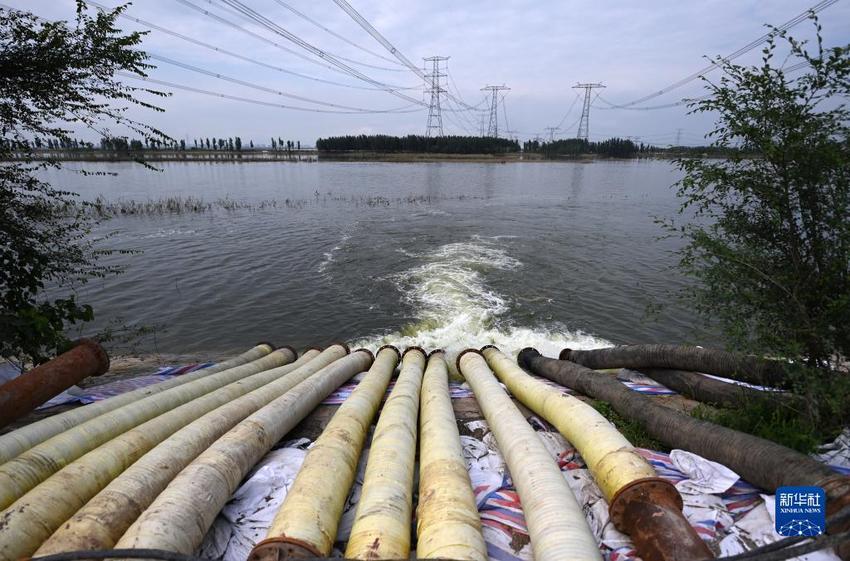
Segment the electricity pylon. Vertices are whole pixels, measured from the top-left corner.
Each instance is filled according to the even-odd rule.
[[[582,114],[580,120],[576,138],[578,139],[589,140],[589,121],[591,101],[591,93],[593,89],[606,87],[600,83],[578,83],[572,88],[577,89],[584,89],[585,91]]]
[[[552,143],[554,140],[555,132],[559,130],[559,127],[545,127],[545,130],[548,131],[549,142]]]
[[[503,85],[499,86],[492,86],[488,85],[481,89],[481,91],[487,91],[491,92],[491,99],[487,132],[487,136],[492,137],[499,137],[498,126],[498,92],[504,90],[510,90],[510,88]]]
[[[426,74],[425,78],[429,80],[430,87],[427,91],[430,93],[429,114],[425,133],[427,137],[444,135],[441,111],[440,95],[448,91],[441,87],[441,78],[447,75],[440,72],[440,63],[448,60],[450,57],[438,56],[427,57],[422,59],[426,62],[432,62],[431,74]]]

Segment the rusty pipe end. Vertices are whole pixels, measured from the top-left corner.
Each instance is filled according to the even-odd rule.
[[[646,561],[674,561],[684,559],[696,561],[701,560],[714,559],[715,556],[686,519],[682,511],[682,498],[674,486],[666,480],[655,477],[636,480],[617,491],[610,503],[609,513],[616,528],[630,536],[640,557]]]
[[[372,351],[366,348],[359,348],[352,352],[364,352],[368,354],[373,362],[374,362],[375,356],[372,352]]]
[[[395,352],[397,356],[397,360],[400,360],[402,358],[402,354],[396,346],[390,344],[386,344],[382,346],[377,350],[376,355],[380,354],[381,351],[387,349],[391,350]]]
[[[497,351],[499,351],[498,347],[492,344],[488,344],[481,347],[480,347],[479,351],[483,354],[486,349],[493,349]]]
[[[324,554],[311,544],[304,541],[293,538],[281,537],[274,537],[265,539],[255,545],[248,557],[247,561],[278,561],[290,559],[311,559],[320,557]]]
[[[519,352],[517,356],[517,362],[519,366],[527,370],[531,368],[531,360],[542,355],[535,348],[531,347],[526,347]]]
[[[266,341],[258,341],[255,346],[266,345],[273,351],[277,349],[277,348],[273,343]]]
[[[420,352],[423,356],[425,358],[427,358],[428,354],[422,347],[416,346],[408,346],[404,351],[401,356],[402,360],[406,354],[411,351],[416,351]]]
[[[348,344],[344,342],[340,341],[336,341],[329,344],[326,348],[326,349],[336,345],[343,347],[346,353],[346,355],[351,353],[351,350]]]
[[[558,358],[560,360],[570,360],[570,356],[573,350],[569,348],[565,348],[560,351]]]
[[[91,376],[97,376],[102,375],[108,371],[110,366],[110,359],[108,354],[101,344],[92,339],[86,338],[81,338],[74,342],[74,347],[81,347],[79,351],[88,350],[92,355],[95,362],[95,368]]]
[[[304,353],[305,353],[311,350],[315,350],[321,352],[325,349],[319,346],[309,346],[304,349]]]
[[[440,353],[444,355],[445,355],[445,350],[440,348],[435,348],[437,349],[434,349],[428,353],[427,358],[429,359],[434,355]]]
[[[459,353],[456,359],[456,363],[455,364],[457,368],[458,372],[461,372],[460,363],[461,359],[465,354],[470,353],[474,353],[483,356],[479,350],[474,348],[467,348]]]

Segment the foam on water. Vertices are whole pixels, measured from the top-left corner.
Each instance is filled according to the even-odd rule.
[[[407,346],[417,345],[427,349],[442,348],[451,357],[465,348],[494,344],[504,352],[514,354],[525,347],[532,346],[548,356],[556,356],[563,347],[580,349],[610,346],[607,341],[582,332],[570,332],[557,325],[523,326],[516,325],[509,316],[510,298],[498,292],[488,285],[485,278],[488,272],[522,269],[522,262],[510,256],[500,244],[498,237],[490,238],[473,237],[470,241],[445,244],[428,253],[414,254],[404,250],[398,250],[405,255],[416,258],[419,264],[400,273],[388,277],[415,311],[418,320],[396,332],[355,341],[354,345],[373,349],[384,344],[393,344],[402,349]]]

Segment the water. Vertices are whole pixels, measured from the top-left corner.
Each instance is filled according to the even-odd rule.
[[[698,330],[699,322],[691,310],[670,296],[686,284],[674,269],[677,240],[657,240],[661,232],[653,218],[674,216],[679,205],[671,186],[679,176],[674,167],[664,160],[615,162],[478,164],[470,163],[328,163],[164,164],[157,173],[132,163],[90,164],[86,169],[118,173],[109,177],[83,177],[65,170],[49,173],[48,179],[89,199],[102,195],[106,200],[141,201],[172,196],[194,196],[208,201],[224,198],[252,204],[275,199],[279,206],[193,214],[119,217],[104,224],[104,230],[118,230],[109,245],[144,253],[110,258],[128,267],[124,275],[94,282],[83,289],[80,298],[95,305],[98,328],[117,317],[131,323],[157,326],[157,333],[146,343],[157,352],[223,353],[242,349],[262,339],[299,346],[343,340],[373,347],[384,342],[456,349],[493,343],[510,352],[531,344],[544,352],[628,342],[713,342],[711,336]],[[646,317],[647,306],[662,303],[666,305],[655,321]]]

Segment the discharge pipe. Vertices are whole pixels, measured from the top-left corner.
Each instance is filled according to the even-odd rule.
[[[753,384],[778,388],[789,389],[791,384],[788,372],[792,365],[788,363],[714,349],[698,347],[661,344],[639,344],[588,350],[563,349],[558,357],[595,370],[601,369],[626,368],[639,370],[646,368],[661,368],[700,372],[737,380]]]
[[[632,445],[613,425],[591,406],[574,397],[561,392],[528,375],[509,357],[492,346],[485,346],[481,351],[490,367],[515,398],[551,423],[581,454],[610,507],[610,514],[616,528],[631,537],[641,558],[647,561],[701,560],[715,558],[710,550],[687,521],[682,512],[682,499],[674,485],[658,477],[651,465],[637,453]]]
[[[186,554],[192,554],[200,544],[215,518],[249,471],[265,454],[334,390],[353,376],[368,369],[373,361],[372,353],[364,349],[359,349],[325,367],[242,421],[220,438],[180,472],[116,543],[115,548],[158,549]]]
[[[112,480],[158,444],[183,427],[210,412],[272,382],[288,383],[294,369],[293,363],[260,372],[219,388],[160,415],[116,437],[66,466],[24,495],[0,514],[4,524],[0,525],[0,561],[10,561],[31,553],[56,530]],[[296,352],[287,350],[294,360]],[[160,466],[159,470],[165,474],[168,470]]]
[[[39,527],[59,527],[36,551],[37,556],[80,550],[110,549],[175,476],[209,446],[237,423],[345,353],[342,347],[332,346],[320,358],[318,350],[309,350],[293,363],[266,371],[195,400],[192,405],[213,398],[224,404],[192,421],[189,408],[183,405],[128,432],[140,431],[147,439],[162,431],[165,424],[174,423],[179,429],[134,462],[87,502],[92,490],[87,493],[83,482],[74,486],[73,495],[66,497],[70,490],[53,488],[44,499],[56,505],[51,510],[50,519],[39,521]],[[62,476],[63,482],[70,486],[71,468],[84,466],[84,459],[101,460],[84,472],[87,477],[107,469],[117,471],[116,460],[127,463],[140,454],[133,450],[124,454],[102,455],[130,433],[125,433],[65,468],[23,497],[24,501],[39,490],[48,490],[48,484]],[[245,394],[230,401],[228,394],[237,387]],[[61,510],[69,508],[76,511],[70,518]],[[12,518],[20,514],[13,511]]]
[[[760,390],[715,379],[696,372],[670,369],[654,368],[645,368],[637,371],[678,393],[691,399],[705,403],[731,408],[737,407],[755,402],[761,402],[767,405],[786,408],[798,411],[802,411],[805,405],[804,399],[798,395],[779,391]]]
[[[90,339],[80,339],[74,347],[53,359],[26,372],[0,386],[0,428],[5,426],[29,413],[37,407],[87,377],[101,375],[108,371],[110,362],[107,353],[100,344]]]
[[[41,443],[0,466],[0,509],[5,509],[27,492],[65,466],[106,442],[157,416],[238,380],[291,362],[297,354],[291,348],[281,348],[255,361],[207,376],[123,406],[76,426]]]
[[[538,561],[601,561],[602,557],[593,534],[590,529],[582,509],[554,460],[538,436],[497,381],[480,352],[474,349],[467,349],[458,356],[457,367],[469,384],[503,455],[519,496],[529,533],[534,559]]]
[[[387,345],[378,350],[375,361],[366,375],[336,412],[319,437],[310,448],[296,477],[263,540],[253,548],[249,561],[276,561],[281,558],[327,557],[331,553],[347,497],[355,479],[358,464],[367,435],[400,357],[400,353],[395,347]]]
[[[652,436],[671,448],[684,449],[727,466],[746,480],[772,493],[780,486],[819,486],[825,489],[827,499],[827,515],[831,514],[850,504],[850,478],[838,474],[827,466],[803,454],[768,440],[695,418],[664,406],[654,403],[652,399],[632,391],[616,380],[569,361],[546,358],[533,348],[525,348],[519,354],[517,361],[523,368],[588,396],[608,402],[623,417],[638,422]]]
[[[426,354],[420,347],[410,347],[403,353],[400,373],[395,385],[383,407],[377,423],[371,445],[360,498],[355,511],[355,518],[345,553],[345,558],[362,560],[383,559],[407,559],[410,553],[412,510],[419,400]]]
[[[251,349],[235,357],[203,369],[152,385],[128,392],[91,404],[51,416],[6,434],[0,436],[0,465],[37,445],[54,436],[103,414],[161,392],[192,382],[201,378],[257,360],[274,351],[275,347],[269,343],[260,343]]]
[[[431,351],[424,375],[421,395],[419,473],[419,500],[417,508],[417,559],[449,559],[469,561],[488,561],[488,556],[474,494],[462,448],[456,420],[449,391],[447,365],[442,350]]]

